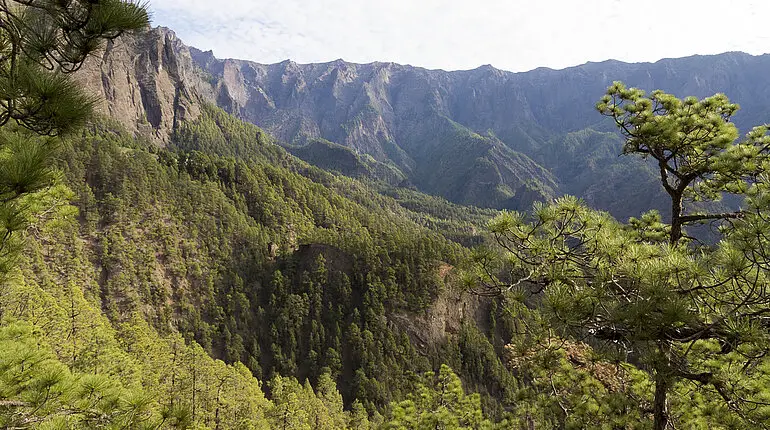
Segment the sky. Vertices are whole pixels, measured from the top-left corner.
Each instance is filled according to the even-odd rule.
[[[238,58],[264,63],[274,63],[289,59],[301,63],[325,62],[337,59],[360,63],[383,61],[447,70],[471,69],[488,64],[503,70],[524,71],[543,66],[557,69],[595,61],[613,59],[634,62],[740,50],[755,55],[770,52],[770,1],[764,0],[464,0],[150,0],[149,6],[153,14],[153,24],[169,27],[187,44],[203,50],[212,50],[217,58]]]

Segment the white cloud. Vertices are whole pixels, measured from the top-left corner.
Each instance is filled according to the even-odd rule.
[[[302,63],[329,61],[338,58],[356,62],[389,61],[450,70],[474,68],[482,64],[491,64],[502,69],[520,71],[542,66],[557,68],[612,58],[628,61],[653,61],[662,58],[740,50],[755,54],[770,52],[770,26],[764,24],[770,14],[770,2],[759,1],[671,0],[474,0],[171,0],[151,0],[155,24],[171,27],[186,43],[201,49],[212,49],[216,56],[248,59],[264,63],[278,62],[288,58]]]

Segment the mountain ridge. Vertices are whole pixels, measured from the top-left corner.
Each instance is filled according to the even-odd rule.
[[[507,72],[488,65],[474,69],[448,72],[386,62],[359,64],[337,60],[325,63],[299,64],[289,60],[269,65],[238,59],[217,59],[212,53],[184,45],[169,28],[155,28],[129,41],[110,45],[100,64],[91,66],[102,74],[87,79],[92,89],[108,96],[104,107],[133,131],[152,135],[162,142],[168,142],[178,120],[194,119],[201,103],[211,103],[241,119],[261,127],[307,161],[325,164],[324,155],[298,149],[320,139],[338,144],[361,156],[366,156],[396,172],[386,178],[393,185],[414,186],[421,191],[441,196],[460,204],[524,210],[534,200],[546,200],[574,190],[590,188],[598,191],[578,196],[622,219],[653,207],[666,211],[652,194],[641,199],[652,203],[617,211],[626,204],[624,196],[613,191],[607,177],[621,183],[635,180],[623,174],[633,160],[618,159],[620,139],[600,139],[603,149],[574,153],[572,159],[556,161],[545,153],[564,152],[570,134],[584,130],[612,133],[615,125],[595,112],[593,105],[615,79],[645,89],[661,88],[678,96],[694,95],[701,98],[721,91],[746,108],[734,118],[743,132],[770,119],[770,109],[761,102],[770,96],[770,80],[763,71],[770,70],[770,54],[755,56],[737,52],[660,60],[654,63],[624,63],[614,59],[557,70],[541,68],[526,72]],[[125,84],[103,72],[115,69],[116,62],[130,73]],[[576,178],[556,173],[574,170],[563,162],[593,173]],[[576,179],[586,183],[581,187],[572,186]],[[595,198],[607,191],[611,197]],[[643,172],[643,183],[651,178]]]
[[[770,56],[770,52],[759,54],[753,54],[743,51],[727,51],[710,54],[692,54],[679,57],[665,57],[652,61],[627,61],[614,58],[609,58],[601,60],[588,60],[582,63],[561,67],[538,66],[531,69],[520,71],[515,71],[497,67],[490,63],[480,65],[473,68],[463,69],[457,69],[435,68],[394,61],[382,61],[378,60],[367,62],[348,61],[341,58],[326,61],[312,62],[300,62],[293,59],[287,58],[277,62],[268,63],[249,59],[230,57],[217,57],[211,49],[205,50],[189,45],[190,50],[221,60],[232,60],[243,61],[261,65],[272,65],[290,62],[300,65],[323,65],[341,62],[349,64],[360,65],[389,64],[445,73],[468,72],[488,68],[511,74],[524,74],[540,70],[555,71],[563,71],[593,65],[598,65],[610,63],[647,65],[651,65],[670,60],[679,60],[695,58],[706,58],[733,55],[753,57]],[[166,31],[175,32],[168,26],[157,26],[156,28]]]

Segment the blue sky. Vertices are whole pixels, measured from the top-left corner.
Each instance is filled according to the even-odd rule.
[[[449,70],[470,69],[485,64],[512,71],[525,71],[541,66],[559,68],[612,58],[627,61],[654,61],[661,58],[738,51],[760,54],[770,52],[770,1],[728,0],[562,0],[377,0],[150,0],[154,24],[171,27],[186,44],[205,50],[211,49],[218,58],[240,58],[268,64],[289,59],[302,63],[331,61],[339,58],[355,62],[388,61]]]

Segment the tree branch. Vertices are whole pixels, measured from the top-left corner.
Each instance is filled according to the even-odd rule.
[[[743,217],[746,213],[743,211],[737,211],[735,212],[730,212],[711,214],[703,214],[685,215],[680,217],[680,221],[683,223],[686,223],[704,220],[734,219],[738,219]]]

